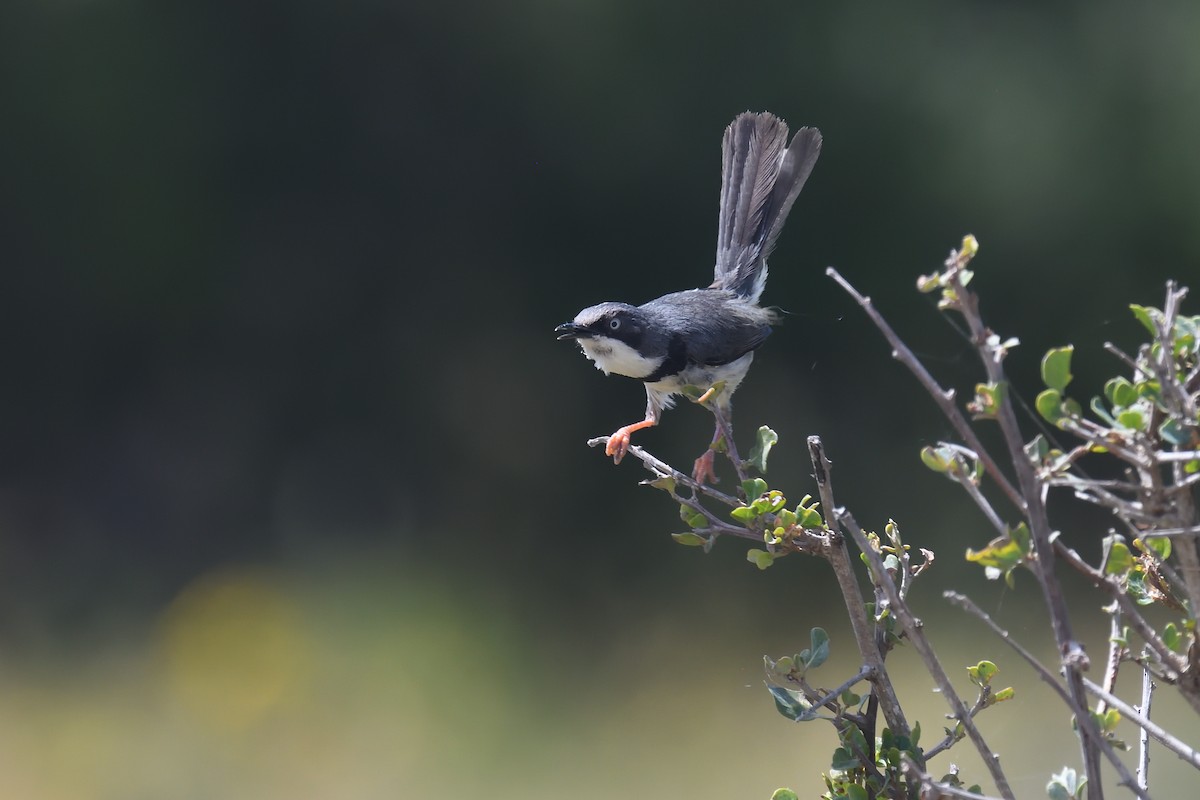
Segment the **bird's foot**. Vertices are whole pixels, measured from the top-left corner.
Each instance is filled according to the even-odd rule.
[[[630,448],[632,432],[655,425],[656,421],[647,419],[643,421],[624,426],[612,434],[609,438],[605,448],[606,455],[614,458],[614,464],[619,464]]]
[[[606,455],[612,457],[615,465],[619,463],[627,453],[631,443],[631,434],[627,427],[620,429],[612,434],[609,438],[605,448]]]
[[[699,484],[715,484],[717,481],[713,468],[715,453],[711,448],[701,456],[695,460],[693,469],[692,476]]]

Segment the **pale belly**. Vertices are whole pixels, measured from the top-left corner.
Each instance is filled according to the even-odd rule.
[[[671,408],[675,402],[672,396],[681,392],[684,386],[692,385],[704,391],[718,382],[725,382],[725,387],[716,400],[722,408],[728,408],[731,396],[745,377],[754,356],[753,350],[730,364],[709,367],[697,365],[690,366],[680,373],[657,382],[645,384],[649,400],[650,410],[656,414],[663,409]]]

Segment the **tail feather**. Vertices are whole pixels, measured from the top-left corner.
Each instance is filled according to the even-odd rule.
[[[747,112],[738,116],[726,130],[723,142],[723,171],[714,287],[727,288],[756,302],[765,285],[767,257],[775,245],[789,211],[811,171],[820,152],[821,136],[815,128],[802,128],[785,150],[789,130],[784,122],[772,114]]]

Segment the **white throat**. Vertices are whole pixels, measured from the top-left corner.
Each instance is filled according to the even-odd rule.
[[[633,348],[621,341],[605,337],[581,338],[578,341],[585,356],[593,362],[595,366],[606,374],[616,374],[628,377],[641,379],[653,374],[661,364],[662,360],[644,357]]]

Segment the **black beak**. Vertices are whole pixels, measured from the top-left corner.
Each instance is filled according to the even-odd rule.
[[[557,326],[554,330],[558,340],[586,338],[592,335],[589,329],[573,322],[569,322]]]

